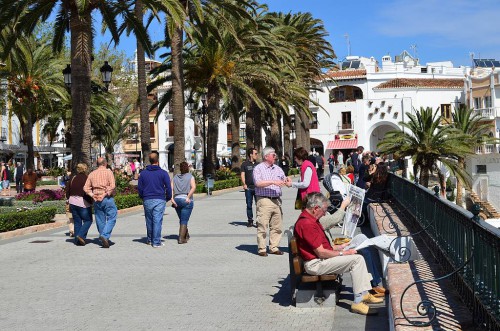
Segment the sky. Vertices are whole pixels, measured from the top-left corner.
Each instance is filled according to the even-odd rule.
[[[383,55],[397,56],[404,50],[419,58],[421,64],[439,61],[452,61],[455,66],[471,65],[471,53],[474,53],[474,58],[491,58],[500,59],[500,0],[383,0],[378,1],[368,0],[347,1],[325,0],[268,0],[260,2],[267,4],[270,11],[293,12],[310,12],[314,17],[322,20],[329,35],[328,40],[332,45],[339,61],[348,55],[348,42],[350,46],[350,55],[369,57],[373,56],[380,62]],[[135,48],[135,40],[131,38],[122,40],[117,48],[125,51],[128,56],[133,56]],[[149,30],[153,40],[160,39],[163,33],[160,27],[156,26]],[[97,38],[97,43],[110,40],[106,36]]]

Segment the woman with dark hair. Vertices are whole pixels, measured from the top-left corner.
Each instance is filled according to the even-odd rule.
[[[298,205],[297,201],[304,201],[307,194],[315,192],[320,192],[319,182],[316,170],[314,166],[308,159],[308,152],[302,147],[298,147],[294,152],[294,160],[300,167],[301,180],[296,183],[292,183],[292,181],[287,181],[287,186],[291,187],[298,188],[298,193],[296,203],[296,209],[301,209]]]
[[[386,190],[388,174],[387,170],[387,166],[385,163],[381,162],[382,163],[370,165],[363,178],[364,182],[369,183],[369,188],[365,194],[362,210],[363,215],[365,220],[368,220],[368,215],[367,208],[370,203],[375,202],[384,198]]]
[[[196,189],[196,185],[194,177],[189,172],[189,166],[187,162],[180,162],[180,174],[175,175],[173,179],[172,192],[172,204],[176,211],[179,218],[180,227],[179,228],[179,233],[178,244],[186,244],[190,238],[188,230],[188,222],[194,206],[193,196]]]
[[[71,212],[74,224],[75,245],[85,246],[87,234],[92,224],[92,208],[93,199],[84,192],[83,188],[87,180],[87,176],[88,168],[86,164],[81,163],[76,166],[77,174],[70,179],[66,185],[66,197],[68,200],[70,212]]]

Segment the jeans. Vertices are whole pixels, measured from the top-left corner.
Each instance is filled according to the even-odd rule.
[[[185,197],[176,197],[174,199],[177,205],[175,209],[179,218],[180,221],[179,221],[181,225],[187,225],[194,206],[194,201],[191,199],[190,203],[187,203]]]
[[[374,287],[378,286],[382,281],[380,273],[379,273],[376,261],[378,261],[378,258],[374,250],[370,248],[363,248],[365,249],[358,250],[358,253],[362,255],[365,261],[368,272],[372,275],[371,285]]]
[[[253,212],[252,208],[253,200],[256,201],[255,189],[247,189],[246,191],[245,189],[246,207],[247,219],[249,220],[253,220]]]
[[[92,208],[84,208],[74,205],[70,205],[70,209],[74,222],[74,227],[75,243],[77,235],[78,236],[84,239],[86,239],[88,231],[93,223],[92,216]]]
[[[166,205],[166,201],[161,199],[149,199],[143,201],[146,222],[147,236],[147,241],[151,243],[154,246],[161,246],[161,235],[163,216],[165,209]]]
[[[23,189],[22,180],[22,178],[16,178],[16,189],[17,193],[22,193]]]
[[[2,182],[2,186],[3,190],[9,190],[10,182],[9,180],[3,180]]]
[[[115,225],[117,216],[117,208],[114,201],[113,197],[106,197],[100,202],[94,201],[94,207],[95,217],[98,231],[100,235],[106,239],[109,239],[112,231]]]

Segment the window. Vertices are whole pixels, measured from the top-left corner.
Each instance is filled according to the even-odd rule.
[[[474,109],[479,109],[483,108],[481,106],[481,99],[477,97],[476,97],[474,98],[473,99],[473,105]]]
[[[168,121],[168,137],[173,137],[175,132],[174,131],[174,124],[173,120],[169,120],[171,121]]]
[[[128,131],[130,139],[138,139],[138,131],[139,133],[138,123],[131,123],[128,128]]]
[[[239,136],[240,142],[245,142],[246,140],[246,129],[244,128],[240,128]]]
[[[7,128],[1,128],[0,140],[1,142],[5,142],[7,139]]]
[[[310,125],[311,123],[310,129],[318,129],[318,124],[317,113],[313,113],[313,117],[310,122]]]
[[[342,101],[345,100],[345,91],[341,89],[336,89],[338,90],[334,90],[334,100],[338,101]]]
[[[362,90],[358,88],[354,88],[353,91],[354,100],[355,99],[363,99],[363,95]]]
[[[485,174],[487,173],[487,169],[486,165],[476,165],[476,173],[479,174]]]
[[[491,96],[485,96],[483,100],[484,102],[484,108],[490,108],[492,107],[492,103]]]
[[[295,114],[291,114],[290,116],[291,130],[295,130]]]
[[[155,139],[155,126],[154,122],[150,122],[149,125],[150,123],[150,139]]]
[[[352,128],[351,117],[351,112],[343,112],[341,113],[342,119],[342,129],[350,129]]]
[[[245,123],[246,121],[246,113],[243,113],[240,117],[240,123]]]
[[[451,121],[451,104],[441,104],[441,108],[440,106],[442,119],[448,123],[452,122]]]

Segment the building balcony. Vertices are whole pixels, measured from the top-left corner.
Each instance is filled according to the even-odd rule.
[[[499,153],[500,151],[500,145],[496,146],[493,144],[483,144],[485,145],[477,146],[475,151],[477,155],[478,154],[486,154]]]
[[[484,120],[492,120],[496,118],[494,117],[500,117],[500,107],[488,107],[490,108],[486,108],[474,109],[473,114],[477,114]]]

